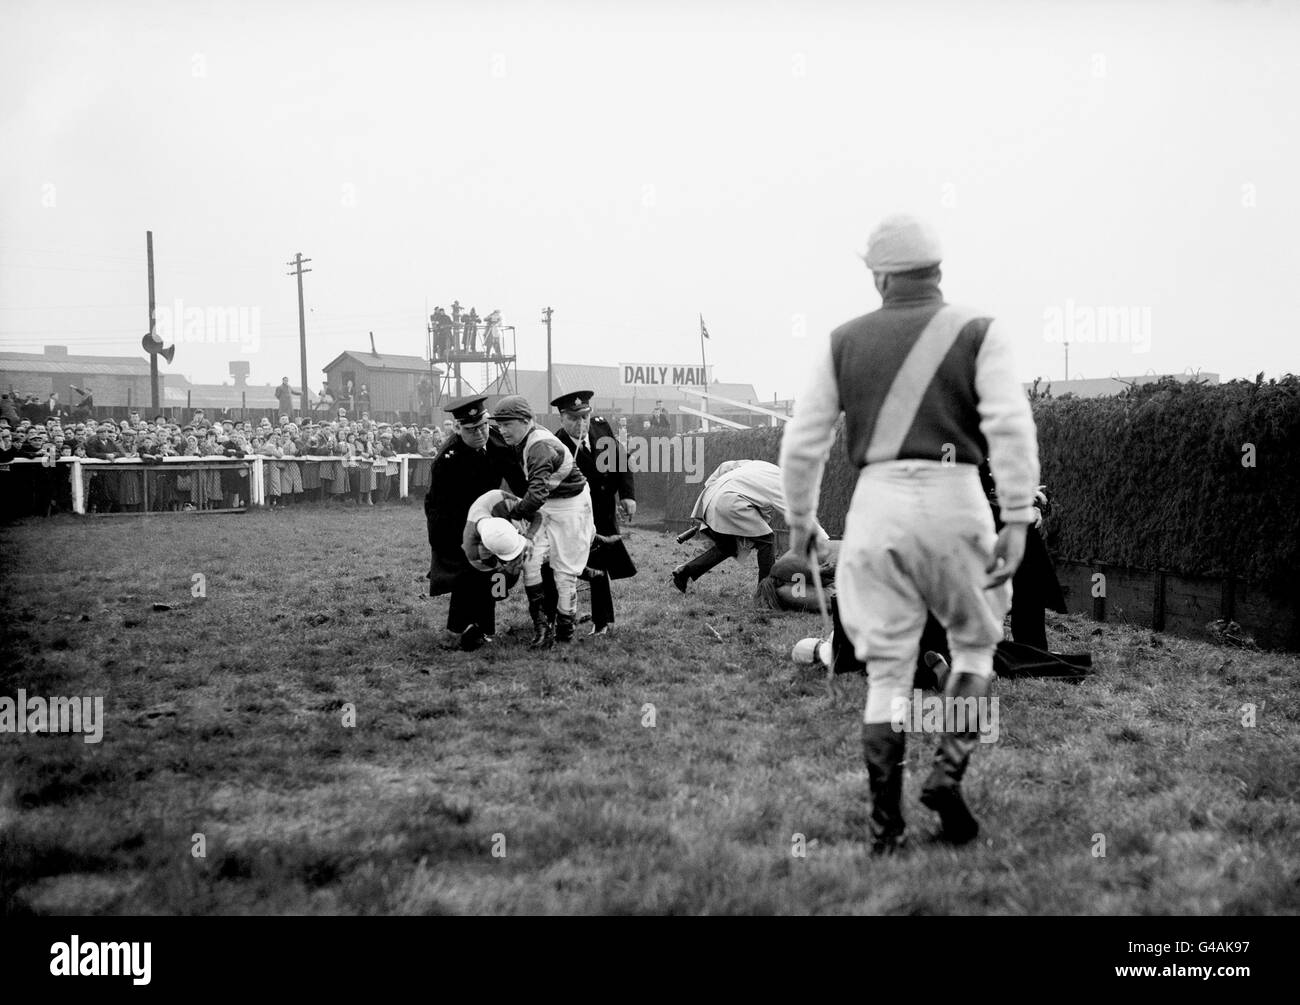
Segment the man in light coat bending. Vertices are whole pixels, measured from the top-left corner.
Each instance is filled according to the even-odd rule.
[[[769,462],[753,460],[732,460],[721,463],[707,479],[691,513],[691,519],[712,543],[711,547],[687,563],[673,569],[671,574],[674,585],[684,594],[689,584],[729,558],[740,559],[741,548],[752,549],[756,552],[759,584],[768,577],[775,559],[775,534],[770,524],[776,515],[786,518],[786,506],[780,469]]]
[[[932,228],[910,215],[887,217],[870,236],[864,259],[883,302],[881,308],[839,326],[813,358],[813,370],[784,435],[780,459],[795,554],[819,547],[814,532],[819,486],[839,414],[845,413],[849,459],[861,469],[846,521],[837,577],[841,621],[858,657],[868,668],[869,689],[864,716],[863,744],[871,791],[870,833],[873,853],[890,853],[905,844],[901,803],[906,723],[921,721],[908,707],[920,636],[930,609],[947,630],[953,658],[945,702],[944,726],[920,801],[940,815],[940,838],[958,845],[976,838],[979,826],[963,800],[960,785],[980,730],[956,710],[986,715],[995,649],[1011,599],[1011,578],[1021,560],[1039,475],[1036,429],[1013,360],[1010,337],[999,323],[978,311],[945,303],[940,288],[941,247]],[[996,533],[978,470],[987,455],[996,485],[1004,529]]]

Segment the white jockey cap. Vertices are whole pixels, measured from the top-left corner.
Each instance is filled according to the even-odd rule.
[[[503,561],[511,561],[524,551],[527,540],[508,519],[497,517],[489,517],[479,520],[477,526],[483,545],[499,559]]]
[[[868,268],[877,273],[892,273],[909,271],[936,265],[942,261],[942,252],[937,233],[928,223],[908,214],[894,214],[885,218],[869,236],[866,254],[861,256]]]

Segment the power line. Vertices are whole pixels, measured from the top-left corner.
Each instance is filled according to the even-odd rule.
[[[95,267],[83,267],[10,263],[0,262],[0,269],[29,269],[51,271],[62,271],[95,272],[105,274],[120,274],[139,271],[138,269]]]
[[[125,254],[119,255],[110,255],[97,253],[72,251],[55,249],[40,249],[22,248],[10,245],[0,245],[0,252],[16,252],[22,254],[45,254],[66,255],[76,257],[98,258],[121,261],[136,262],[135,258]]]
[[[91,309],[123,309],[138,310],[138,305],[114,304],[102,304],[100,305],[51,305],[29,306],[0,306],[0,310],[34,311],[39,310],[68,310]]]
[[[0,253],[15,252],[21,254],[45,254],[136,263],[137,259],[127,255],[115,255],[52,249],[25,249],[14,246],[0,245]],[[232,269],[264,271],[265,266],[250,264],[248,260],[237,262],[228,260],[197,259],[182,257],[169,262],[169,267],[191,268],[198,267],[218,267]],[[29,266],[51,268],[55,266]],[[21,267],[21,263],[12,263]]]

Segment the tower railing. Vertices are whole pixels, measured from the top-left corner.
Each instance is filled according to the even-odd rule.
[[[437,408],[444,401],[482,393],[513,393],[517,387],[516,328],[512,325],[499,325],[500,343],[489,347],[485,342],[486,326],[480,321],[472,340],[466,338],[463,324],[453,325],[449,333],[441,334],[431,322],[428,326],[431,365],[443,367],[438,384]]]

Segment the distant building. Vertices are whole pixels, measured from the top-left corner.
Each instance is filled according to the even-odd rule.
[[[70,355],[64,346],[50,345],[41,353],[0,352],[0,387],[19,396],[33,394],[43,402],[51,392],[58,394],[60,402],[71,411],[82,398],[73,387],[92,392],[95,407],[116,409],[130,407],[146,410],[151,406],[150,367],[147,356],[126,357]],[[194,384],[181,374],[160,373],[160,408],[273,409],[279,406],[274,391],[277,384],[251,385],[247,383],[247,361],[232,361],[233,384]],[[299,408],[300,388],[294,388],[294,409]]]
[[[375,418],[402,413],[415,413],[420,410],[419,385],[427,377],[435,386],[442,371],[420,356],[385,354],[349,350],[342,353],[323,368],[331,391],[337,399],[341,396],[348,380],[352,380],[354,392],[359,394],[362,385],[366,385],[370,398],[370,414]]]
[[[1092,398],[1119,394],[1134,385],[1142,385],[1168,378],[1181,382],[1197,381],[1213,385],[1220,384],[1219,375],[1212,373],[1199,373],[1194,375],[1184,374],[1125,376],[1089,379],[1055,380],[1040,379],[1038,389],[1041,394],[1049,391],[1054,398],[1070,394],[1080,398]],[[1032,387],[1032,383],[1027,383],[1023,386],[1028,390]]]
[[[93,391],[95,405],[147,407],[151,400],[149,359],[145,356],[127,357],[70,355],[66,346],[47,345],[41,353],[0,352],[0,387],[19,396],[34,395],[43,402],[55,392],[62,403],[71,410],[81,397],[72,390],[73,386]]]
[[[164,407],[187,407],[234,411],[241,409],[278,409],[279,403],[275,393],[278,384],[251,385],[246,381],[249,370],[248,361],[231,361],[230,368],[234,383],[210,384],[192,383],[180,375],[169,375],[162,391]],[[300,412],[301,389],[292,385],[292,412]]]
[[[678,432],[698,428],[700,420],[695,416],[678,411],[683,405],[702,411],[706,410],[702,398],[685,394],[669,386],[659,389],[625,387],[619,383],[619,366],[555,363],[552,367],[551,390],[549,396],[546,370],[518,370],[510,375],[512,386],[499,381],[489,385],[487,393],[494,396],[510,393],[522,394],[538,413],[544,413],[549,401],[563,394],[579,390],[593,390],[592,406],[601,415],[649,416],[661,399]],[[742,383],[715,382],[706,389],[714,394],[778,411],[771,403],[760,400],[752,384]],[[706,408],[710,414],[749,426],[768,425],[769,418],[732,405],[716,402]]]

